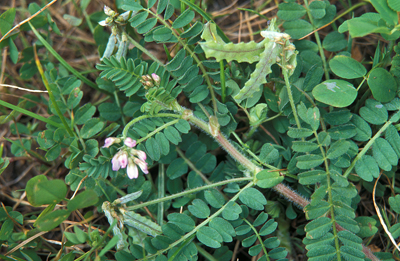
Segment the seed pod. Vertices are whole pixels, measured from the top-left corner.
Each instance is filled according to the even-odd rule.
[[[154,237],[161,234],[161,230],[162,231],[160,226],[154,222],[132,211],[126,211],[125,209],[121,208],[119,209],[123,216],[123,221],[125,225],[133,227],[145,233]]]
[[[127,57],[126,56],[128,49],[128,44],[129,46],[128,39],[126,33],[122,33],[121,39],[119,44],[118,49],[116,56],[117,60],[119,60],[123,57]]]
[[[113,53],[115,48],[116,42],[116,36],[113,34],[111,34],[108,40],[105,51],[104,51],[103,55],[100,60],[101,62],[103,59],[104,58],[109,58]]]
[[[141,190],[136,192],[135,192],[127,195],[115,200],[112,204],[112,205],[123,204],[127,203],[136,199],[140,197],[143,191]]]

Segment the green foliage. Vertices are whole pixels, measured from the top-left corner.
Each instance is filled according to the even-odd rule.
[[[200,254],[211,260],[232,260],[236,241],[241,243],[240,259],[281,260],[293,259],[298,247],[309,260],[391,260],[391,244],[385,242],[384,253],[373,255],[364,244],[375,244],[375,238],[386,240],[370,205],[362,202],[376,194],[375,203],[387,202],[387,212],[382,211],[387,226],[394,239],[400,236],[400,226],[396,223],[400,210],[397,182],[397,167],[400,156],[400,101],[398,93],[400,74],[400,46],[394,43],[400,36],[397,13],[400,7],[395,0],[370,0],[376,12],[342,21],[343,17],[365,3],[351,6],[339,17],[335,6],[328,1],[282,1],[278,7],[277,19],[254,35],[257,41],[232,43],[202,6],[192,1],[116,1],[117,11],[105,7],[104,14],[86,14],[89,1],[80,1],[79,17],[66,14],[64,18],[75,28],[91,31],[101,57],[95,71],[79,72],[68,64],[52,47],[51,31],[61,34],[48,12],[43,12],[38,4],[29,4],[28,12],[39,14],[27,24],[20,25],[21,32],[11,33],[0,45],[8,48],[11,61],[21,63],[20,78],[36,82],[37,71],[50,96],[26,95],[16,106],[1,100],[2,109],[1,124],[10,123],[10,153],[27,161],[40,162],[40,174],[30,178],[25,187],[27,200],[32,207],[46,207],[37,212],[21,213],[8,206],[0,208],[0,241],[10,254],[17,251],[13,259],[40,259],[31,249],[43,246],[37,233],[63,229],[63,243],[67,247],[85,246],[67,254],[63,249],[46,248],[52,258],[63,260],[85,259],[148,260],[197,260]],[[363,62],[350,57],[354,37],[360,37],[377,32],[390,44],[379,43],[373,58],[365,57]],[[10,30],[19,11],[11,7],[0,15],[0,31],[2,36]],[[19,53],[19,33],[30,29],[39,40],[37,47],[27,47]],[[4,157],[0,161],[0,175],[14,160]],[[146,49],[150,43],[166,53],[158,56]],[[32,122],[20,117],[22,113],[34,118]],[[101,29],[100,25],[111,27],[111,33]],[[262,20],[261,10],[252,10]],[[22,241],[24,249],[14,250]],[[47,51],[57,59],[50,60]],[[35,221],[28,230],[30,219]],[[284,32],[277,28],[282,23]],[[330,31],[321,33],[326,26]],[[65,173],[65,181],[59,178]]]

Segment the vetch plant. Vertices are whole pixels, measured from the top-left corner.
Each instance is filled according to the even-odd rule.
[[[36,106],[23,101],[16,106],[2,100],[0,104],[12,110],[2,123],[11,122],[15,115],[23,113],[44,122],[46,126],[26,126],[16,121],[9,127],[21,141],[9,140],[13,154],[39,160],[49,170],[61,165],[65,171],[65,181],[36,175],[27,182],[25,191],[29,205],[46,208],[30,216],[34,232],[68,230],[59,240],[66,246],[76,246],[69,254],[62,246],[55,251],[49,247],[48,256],[64,260],[197,260],[203,257],[210,260],[254,259],[259,260],[391,260],[399,257],[395,240],[400,236],[400,227],[397,223],[400,207],[397,168],[400,152],[399,54],[397,13],[400,7],[390,0],[370,1],[377,12],[343,21],[339,19],[368,2],[362,2],[349,6],[342,0],[344,12],[337,16],[337,7],[328,1],[285,1],[279,4],[276,18],[266,21],[259,11],[254,11],[265,25],[257,34],[260,40],[233,43],[205,9],[192,1],[125,1],[103,9],[104,14],[88,18],[99,52],[95,81],[68,65],[51,46],[42,29],[32,21],[28,27],[39,41],[59,62],[51,62],[33,47],[31,59],[24,57],[21,72],[27,74],[34,63],[50,99],[29,96],[29,100],[45,106],[49,117],[41,117],[30,111]],[[4,258],[37,257],[32,252],[12,248],[23,240],[36,240],[25,233],[24,215],[5,205],[0,211],[0,239],[8,249]],[[352,37],[361,37],[377,32],[388,42],[380,41],[371,62],[366,56],[364,64],[351,57]],[[95,98],[85,100],[83,83],[96,90]],[[15,11],[10,10],[1,15],[0,20],[14,21]],[[150,44],[161,47],[162,55],[155,55],[146,48]],[[13,53],[13,39],[10,35],[7,43]],[[331,25],[328,35],[320,30]],[[7,158],[0,162],[5,168],[9,162]],[[88,1],[82,1],[82,10],[86,9]],[[43,18],[48,28],[56,28]]]

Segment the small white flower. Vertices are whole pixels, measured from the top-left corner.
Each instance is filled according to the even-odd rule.
[[[138,177],[138,169],[136,165],[132,159],[133,158],[129,158],[128,163],[127,170],[127,174],[130,179],[136,178],[135,179]]]

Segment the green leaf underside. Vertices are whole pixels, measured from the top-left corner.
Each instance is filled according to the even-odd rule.
[[[255,71],[251,75],[250,79],[245,83],[245,85],[235,97],[234,95],[234,99],[240,102],[245,99],[253,96],[254,93],[260,90],[260,86],[266,82],[266,76],[272,72],[271,67],[275,62],[276,64],[276,59],[282,51],[282,47],[273,42],[268,42],[270,43],[265,43],[265,49],[261,55],[260,54],[260,59],[256,66]]]

